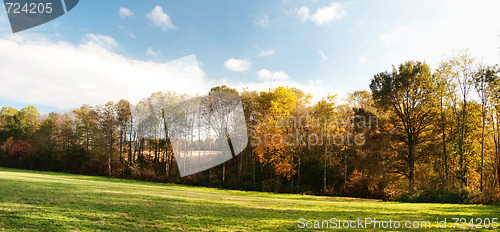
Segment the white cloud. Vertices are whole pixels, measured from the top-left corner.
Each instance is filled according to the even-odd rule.
[[[265,28],[269,26],[269,16],[266,14],[264,14],[261,18],[255,21],[255,23],[261,27]]]
[[[116,53],[105,47],[106,43],[114,44],[110,36],[88,34],[80,44],[75,45],[64,42],[50,41],[46,39],[36,40],[17,37],[5,38],[0,38],[0,69],[3,73],[0,77],[0,97],[12,101],[44,105],[66,109],[79,107],[83,104],[103,104],[110,100],[115,101],[125,98],[135,103],[154,92],[171,90],[191,94],[207,93],[214,83],[207,79],[204,72],[199,67],[194,55],[189,56],[166,63],[162,63],[132,59]]]
[[[87,46],[95,46],[103,48],[110,50],[112,50],[118,47],[119,46],[118,44],[112,37],[104,35],[96,34],[86,34],[85,39],[84,39],[86,43]]]
[[[296,12],[299,17],[304,24],[309,18],[310,16],[310,11],[308,7],[304,6],[302,6],[302,7],[296,10]]]
[[[168,29],[174,29],[176,28],[173,24],[169,15],[164,12],[162,7],[160,6],[155,6],[151,12],[147,14],[147,17],[151,23],[155,26],[162,28],[165,32]]]
[[[129,35],[131,38],[135,39],[136,37],[134,33],[130,32]]]
[[[153,47],[148,47],[146,53],[144,54],[151,56],[157,56],[161,54],[161,53],[160,51],[156,51],[151,48]]]
[[[273,55],[276,52],[272,49],[261,49],[258,55],[260,57]]]
[[[327,61],[327,57],[326,56],[322,50],[318,50],[318,52],[321,58],[321,63],[323,63]]]
[[[284,80],[289,79],[289,76],[287,74],[282,71],[273,72],[266,69],[261,69],[258,73],[258,78],[261,80]]]
[[[314,100],[318,100],[334,90],[319,80],[310,80],[303,83],[291,80],[286,73],[282,71],[274,72],[263,69],[257,73],[259,81],[233,81],[208,79],[193,54],[171,62],[163,63],[133,59],[118,54],[106,47],[115,40],[108,36],[89,34],[77,45],[49,40],[44,37],[25,37],[30,34],[18,35],[14,34],[8,38],[0,38],[0,69],[3,73],[0,77],[0,99],[29,104],[44,105],[65,109],[79,107],[84,104],[103,104],[111,100],[116,102],[121,99],[127,99],[134,103],[154,92],[167,90],[190,94],[206,94],[215,85],[226,84],[239,90],[246,86],[250,90],[264,91],[272,87],[285,86],[296,87],[314,95]],[[47,60],[47,53],[51,58]]]
[[[395,28],[391,31],[386,33],[380,34],[379,39],[384,45],[389,46],[398,46],[403,44],[403,42],[408,40],[415,36],[416,34],[414,30],[408,27],[399,27]]]
[[[119,14],[121,18],[132,17],[134,16],[134,14],[130,9],[123,7],[122,6],[119,10]]]
[[[224,67],[229,70],[241,72],[244,72],[250,69],[251,65],[252,64],[248,61],[239,59],[231,58],[224,63]]]
[[[330,6],[322,7],[318,8],[314,14],[311,14],[309,7],[303,6],[295,11],[296,12],[301,21],[304,23],[307,21],[313,21],[317,26],[328,24],[335,20],[340,20],[344,19],[347,15],[346,11],[345,11],[342,3],[334,2],[329,5]]]

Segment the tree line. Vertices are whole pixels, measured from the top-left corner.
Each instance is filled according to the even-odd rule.
[[[107,176],[235,189],[394,199],[418,197],[418,193],[434,194],[472,192],[482,197],[498,199],[500,186],[500,82],[498,66],[487,66],[479,63],[465,49],[444,60],[434,71],[425,62],[407,61],[387,71],[374,74],[369,90],[351,92],[343,102],[334,95],[330,95],[316,102],[311,101],[313,96],[299,89],[282,86],[259,92],[245,90],[239,91],[226,86],[212,87],[212,92],[231,92],[239,95],[243,106],[248,134],[248,146],[236,157],[213,168],[185,177],[180,177],[175,154],[172,147],[172,131],[176,128],[170,121],[188,108],[190,96],[173,92],[158,92],[134,105],[126,100],[93,106],[85,105],[66,113],[52,113],[42,116],[33,105],[19,110],[4,106],[0,113],[0,165],[10,167]],[[212,141],[191,136],[188,140],[193,147],[208,150]]]

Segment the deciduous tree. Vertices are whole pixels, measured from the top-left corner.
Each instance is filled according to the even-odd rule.
[[[397,69],[394,67],[392,72],[383,72],[375,75],[371,82],[370,87],[372,91],[374,100],[380,108],[391,112],[393,126],[399,131],[398,140],[402,142],[406,148],[404,152],[400,149],[395,149],[399,157],[406,164],[406,168],[399,171],[409,178],[409,190],[415,191],[415,164],[422,154],[418,152],[418,146],[422,143],[424,135],[429,128],[434,117],[433,107],[434,101],[433,95],[435,87],[432,79],[431,72],[427,64],[416,61],[409,61],[400,65]]]

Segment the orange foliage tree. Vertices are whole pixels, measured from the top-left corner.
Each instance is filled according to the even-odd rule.
[[[261,163],[271,165],[272,168],[275,175],[290,179],[294,172],[293,168],[290,161],[291,156],[289,151],[287,152],[286,130],[287,128],[285,124],[288,117],[294,108],[297,98],[292,89],[287,87],[280,87],[264,92],[260,92],[260,107],[262,111],[260,122],[256,130],[258,137],[254,151],[257,157]]]

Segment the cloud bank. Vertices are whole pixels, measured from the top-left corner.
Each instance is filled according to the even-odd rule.
[[[0,74],[0,96],[13,101],[44,105],[65,109],[79,107],[84,104],[103,104],[109,101],[117,101],[121,99],[127,99],[134,103],[154,92],[183,89],[185,93],[192,94],[208,92],[213,83],[206,78],[206,74],[199,68],[195,55],[188,56],[166,63],[162,63],[132,59],[125,57],[114,52],[118,45],[110,36],[87,34],[80,44],[75,45],[64,42],[56,42],[45,39],[28,39],[17,36],[6,38],[0,38]]]

